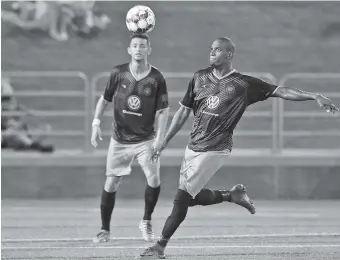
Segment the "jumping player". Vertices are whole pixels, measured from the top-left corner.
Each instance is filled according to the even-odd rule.
[[[144,239],[148,241],[152,240],[154,235],[152,230],[151,217],[158,199],[160,188],[160,162],[154,163],[149,160],[153,150],[159,148],[163,141],[168,117],[168,96],[166,82],[161,72],[147,62],[147,58],[151,51],[150,38],[144,34],[134,34],[131,39],[128,51],[131,57],[131,62],[114,67],[111,74],[103,95],[98,101],[93,122],[91,142],[93,146],[97,147],[97,136],[101,141],[100,119],[108,103],[113,101],[114,118],[113,123],[113,131],[107,156],[106,177],[104,188],[102,192],[100,205],[102,224],[101,230],[94,239],[94,242],[108,242],[110,237],[110,221],[115,202],[116,192],[123,176],[130,175],[132,163],[135,157],[146,175],[147,185],[145,192],[145,209],[144,216],[139,225]],[[158,116],[158,128],[155,134],[154,123]]]
[[[270,97],[277,97],[293,101],[315,100],[323,108],[328,112],[339,111],[328,98],[316,93],[311,93],[296,89],[269,84],[259,79],[239,73],[232,66],[232,61],[236,48],[229,38],[222,37],[215,40],[211,46],[210,57],[210,67],[196,72],[189,84],[186,94],[181,102],[181,106],[175,115],[161,147],[155,150],[151,159],[157,161],[162,151],[184,124],[192,109],[194,116],[194,120],[188,145],[186,149],[180,172],[180,185],[175,197],[172,211],[163,228],[161,237],[155,245],[145,250],[141,255],[141,259],[163,259],[165,248],[168,242],[187,215],[188,207],[198,205],[211,205],[221,203],[225,201],[234,203],[244,207],[251,213],[255,214],[255,208],[247,195],[246,188],[241,184],[236,185],[232,189],[223,191],[219,190],[211,190],[203,188],[214,174],[222,167],[224,161],[232,151],[232,138],[234,129],[248,106],[257,102],[265,100]]]

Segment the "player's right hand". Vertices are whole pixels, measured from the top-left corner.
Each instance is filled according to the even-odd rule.
[[[99,140],[102,140],[102,133],[99,125],[94,125],[93,124],[92,129],[91,144],[95,147],[97,147],[98,143],[97,142],[97,137],[99,137]]]
[[[156,163],[158,160],[161,154],[161,153],[165,148],[167,144],[168,143],[163,142],[160,146],[156,147],[154,147],[154,151],[153,149],[150,159],[153,162],[151,163]]]

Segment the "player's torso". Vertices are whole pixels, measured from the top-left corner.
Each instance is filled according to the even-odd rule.
[[[151,66],[150,72],[140,79],[136,79],[132,74],[128,66],[126,66],[126,69],[122,69],[118,75],[116,90],[113,98],[114,112],[114,127],[118,134],[128,136],[126,139],[131,139],[142,140],[144,136],[149,136],[153,134],[153,126],[155,117],[158,85],[159,72]]]
[[[231,150],[232,144],[232,136],[234,128],[240,119],[246,108],[247,85],[242,79],[242,75],[236,72],[222,78],[217,77],[211,69],[199,74],[196,78],[194,88],[194,103],[193,105],[194,119],[189,145],[190,148],[198,151],[221,150],[227,149]]]
[[[117,88],[115,92],[114,99],[114,104],[116,112],[121,114],[132,115],[138,118],[144,118],[149,116],[155,113],[156,105],[156,96],[158,84],[157,83],[157,75],[151,70],[149,74],[140,80],[136,80],[129,71],[121,72],[118,78],[118,83]]]
[[[247,86],[241,78],[241,74],[235,72],[223,78],[219,78],[211,71],[206,72],[196,78],[194,89],[194,112],[196,117],[201,117],[203,116],[211,120],[215,120],[219,122],[227,119],[236,113],[243,113],[246,107],[246,96]]]

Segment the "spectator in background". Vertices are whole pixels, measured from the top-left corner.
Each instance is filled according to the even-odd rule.
[[[72,31],[78,35],[78,36],[86,38],[90,38],[95,36],[101,31],[105,30],[110,22],[110,20],[108,16],[99,12],[95,5],[95,1],[80,1],[78,2],[74,2],[70,10],[72,15],[71,25]]]
[[[12,4],[12,10],[2,11],[2,20],[12,24],[24,30],[40,30],[47,31],[52,38],[59,41],[65,41],[69,39],[69,30],[80,36],[86,36],[90,37],[96,33],[105,29],[110,20],[106,15],[95,15],[94,10],[95,1],[60,1],[56,2],[52,1],[25,1]]]
[[[1,79],[1,103],[2,107],[1,124],[1,149],[10,148],[16,150],[34,150],[42,152],[53,152],[55,148],[51,145],[42,145],[43,136],[37,136],[35,140],[29,133],[29,129],[26,121],[29,114],[28,109],[23,106],[18,105],[17,101],[14,96],[14,92],[12,87],[10,84],[8,79]],[[47,132],[52,128],[46,124],[42,126],[40,130]],[[12,115],[7,115],[10,111]]]

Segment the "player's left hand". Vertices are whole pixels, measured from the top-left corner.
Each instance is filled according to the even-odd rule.
[[[332,103],[330,99],[320,94],[318,95],[317,95],[316,99],[315,99],[321,108],[323,108],[328,112],[332,112],[333,114],[337,111],[339,111],[339,108],[338,108]]]

